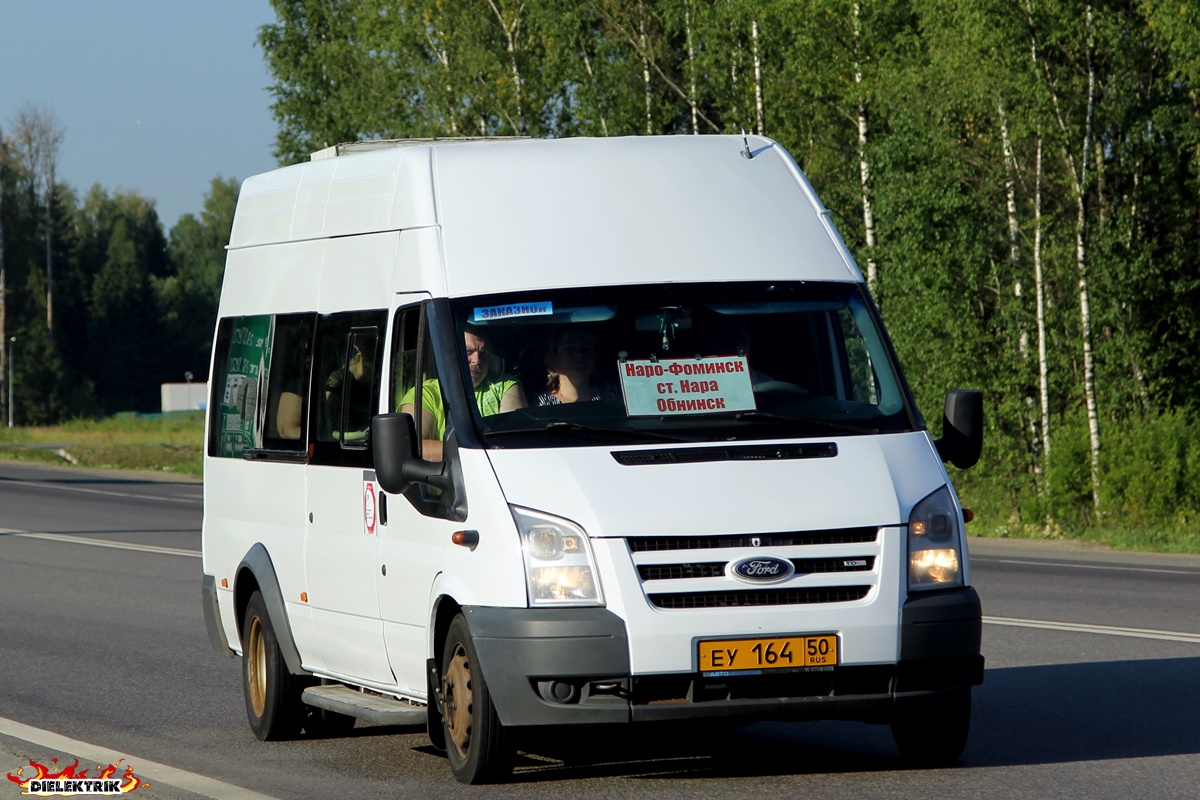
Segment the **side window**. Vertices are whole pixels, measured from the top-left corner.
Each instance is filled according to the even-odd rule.
[[[222,319],[218,327],[214,380],[210,405],[212,417],[210,428],[209,454],[218,457],[244,458],[248,450],[268,459],[272,452],[301,452],[305,450],[304,398],[308,390],[311,343],[315,314],[259,315]]]
[[[262,447],[269,450],[305,452],[307,447],[307,405],[305,401],[309,387],[312,359],[312,343],[315,320],[315,314],[281,315],[275,318],[271,361],[267,391],[267,400]]]
[[[388,408],[413,416],[422,458],[429,461],[443,461],[443,441],[447,432],[448,410],[436,365],[428,317],[426,313],[427,305],[399,309],[394,317],[391,389]],[[465,510],[456,499],[461,500],[461,491],[442,491],[424,484],[414,484],[404,491],[404,496],[417,512],[425,516],[460,520],[465,518]],[[449,464],[451,474],[456,470],[456,465]]]
[[[312,433],[312,463],[316,464],[363,467],[367,465],[367,439],[371,420],[377,412],[380,392],[382,366],[379,352],[386,312],[380,310],[348,312],[321,316],[317,324],[313,385],[310,394],[313,411],[309,425]]]
[[[396,411],[412,414],[421,446],[421,458],[432,461],[442,461],[442,442],[445,436],[447,415],[443,392],[437,372],[428,322],[420,306],[398,310],[395,318],[393,376],[394,397],[392,406]]]
[[[851,388],[851,399],[861,402],[875,404],[879,403],[878,383],[873,363],[865,342],[853,318],[848,310],[843,309],[838,314]]]

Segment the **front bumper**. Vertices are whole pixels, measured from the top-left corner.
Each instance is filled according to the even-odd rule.
[[[512,609],[468,607],[464,611],[500,721],[508,726],[575,725],[722,718],[848,719],[881,722],[890,721],[896,702],[939,695],[982,682],[981,607],[975,589],[967,588],[913,596],[901,610],[901,657],[897,663],[843,666],[827,671],[771,673],[750,676],[706,677],[697,673],[630,675],[628,634],[624,621],[606,609]]]

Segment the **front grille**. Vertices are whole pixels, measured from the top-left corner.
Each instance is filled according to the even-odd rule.
[[[686,579],[718,577],[724,576],[727,562],[716,562],[641,565],[637,570],[642,581]],[[832,558],[791,559],[797,574],[806,574],[872,571],[874,564],[874,556],[844,556]]]
[[[780,606],[825,603],[850,602],[863,599],[870,592],[871,586],[845,586],[839,587],[745,590],[735,591],[647,594],[648,598],[655,606],[665,609],[729,608],[764,606]]]
[[[660,580],[670,580],[719,577],[725,574],[726,562],[711,562],[707,563],[681,564],[649,565],[643,565],[638,568],[639,575],[643,581]]]
[[[791,532],[756,534],[742,534],[729,536],[655,537],[631,537],[626,540],[632,552],[709,549],[762,548],[834,544],[857,544],[877,541],[878,528],[851,528],[819,531]]]
[[[865,527],[844,529],[678,536],[638,536],[626,538],[629,555],[648,602],[660,610],[677,610],[788,606],[855,602],[867,598],[880,579],[884,543],[880,527]],[[790,560],[794,573],[778,581],[758,583],[740,577],[731,565],[762,559]]]

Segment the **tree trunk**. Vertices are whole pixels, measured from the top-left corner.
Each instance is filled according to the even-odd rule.
[[[1010,251],[1009,256],[1014,295],[1018,300],[1019,305],[1023,306],[1022,291],[1020,280],[1020,234],[1017,215],[1017,208],[1015,191],[1017,166],[1007,123],[1007,116],[1002,102],[998,102],[998,108],[1003,152],[1005,164],[1005,184],[1006,210]],[[1028,334],[1025,328],[1024,316],[1022,313],[1019,317],[1019,338],[1018,347],[1023,362],[1028,356]]]
[[[516,134],[524,135],[528,132],[522,108],[521,78],[516,55],[516,41],[520,25],[523,6],[519,4],[514,18],[511,23],[507,22],[496,4],[495,0],[488,0],[506,38],[506,47],[509,55],[514,84],[515,101],[517,116],[516,124],[517,128]]]
[[[581,50],[586,70],[597,98],[597,106],[599,110],[604,105],[601,101],[599,89],[596,79],[586,47],[586,43],[582,43]],[[609,136],[605,115],[601,109],[599,117],[602,133],[605,137]]]
[[[695,65],[695,54],[692,35],[691,22],[691,6],[689,0],[684,1],[686,42],[688,54],[688,66],[689,88],[688,100],[691,113],[691,134],[698,135],[698,120],[696,96]]]
[[[758,135],[765,136],[765,119],[760,58],[758,44],[758,31],[757,20],[752,20],[752,50],[754,66],[757,131]]]
[[[1099,428],[1095,381],[1094,357],[1092,351],[1091,325],[1087,279],[1087,228],[1086,205],[1087,174],[1091,152],[1095,98],[1095,69],[1093,61],[1094,36],[1092,28],[1093,20],[1093,9],[1089,3],[1086,11],[1088,87],[1087,112],[1082,150],[1080,179],[1076,187],[1077,214],[1076,233],[1077,268],[1079,275],[1079,294],[1081,317],[1081,333],[1083,341],[1085,396],[1087,411],[1091,457],[1091,476],[1094,508],[1100,509],[1100,468],[1099,457],[1101,444]]]
[[[860,6],[856,2],[853,6],[853,31],[854,77],[856,87],[858,91],[857,106],[858,150],[859,150],[861,190],[867,260],[867,281],[869,290],[879,304],[881,299],[877,294],[878,272],[875,256],[876,236],[870,193],[870,169],[866,154],[868,139],[868,114],[866,100],[862,92],[863,78],[859,54],[860,30]]]
[[[52,211],[55,171],[53,161],[49,165],[47,177],[45,216],[46,224],[46,302],[47,324],[48,330],[53,331],[53,270],[52,247],[53,232]]]
[[[1042,475],[1041,494],[1046,497],[1049,493],[1050,424],[1049,417],[1047,348],[1045,297],[1045,288],[1042,265],[1042,213],[1041,190],[1042,168],[1042,141],[1040,134],[1037,143],[1034,210],[1035,222],[1034,251],[1034,262],[1037,314],[1039,393],[1041,417]]]
[[[449,121],[450,136],[458,136],[457,122],[454,113],[454,92],[450,79],[451,71],[449,61],[448,51],[438,46],[434,37],[436,30],[432,25],[427,25],[425,29],[426,38],[429,45],[436,55],[445,72],[447,81],[444,85],[446,96],[446,117]]]
[[[644,97],[646,121],[646,135],[653,135],[652,118],[652,101],[649,59],[647,53],[647,38],[645,26],[645,15],[643,3],[639,2],[639,29],[640,49],[642,54],[643,70]]]
[[[1095,105],[1096,81],[1093,53],[1094,49],[1093,8],[1089,2],[1085,14],[1086,38],[1086,61],[1088,73],[1087,107],[1079,167],[1067,144],[1071,137],[1051,75],[1049,66],[1039,55],[1036,33],[1031,40],[1031,51],[1035,62],[1040,63],[1055,114],[1056,120],[1063,137],[1062,146],[1064,159],[1070,169],[1077,216],[1075,228],[1076,260],[1084,369],[1084,392],[1089,434],[1090,461],[1093,507],[1098,510],[1100,503],[1100,453],[1101,445],[1095,384],[1095,370],[1092,343],[1089,292],[1087,278],[1087,203],[1088,169],[1091,156]]]

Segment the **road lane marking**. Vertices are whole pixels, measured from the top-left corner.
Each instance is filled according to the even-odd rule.
[[[31,486],[66,491],[103,495],[133,499],[154,500],[167,502],[199,504],[203,503],[203,498],[169,497],[163,496],[138,494],[80,487],[34,481],[27,481],[8,478],[10,479],[0,479],[0,485],[10,485]]]
[[[1184,632],[1079,623],[1074,623],[1016,618],[983,616],[983,623],[996,625],[1044,629],[1150,639],[1176,641],[1200,644],[1200,634]]]
[[[970,560],[972,564],[1007,564],[1025,566],[1035,566],[1056,567],[1089,570],[1171,574],[1195,576],[1200,573],[1196,570],[1128,566],[1073,563],[1014,559],[998,559],[972,556]]]
[[[30,538],[56,542],[77,544],[123,550],[129,550],[159,554],[196,558],[200,558],[202,554],[196,550],[148,545],[108,540],[87,538],[71,535],[44,533],[10,530],[2,530],[0,534],[25,538]]]
[[[269,796],[198,774],[69,738],[53,732],[33,727],[0,716],[0,733],[25,742],[77,757],[82,761],[90,761],[100,764],[115,764],[123,760],[126,766],[133,767],[135,775],[150,784],[160,783],[217,800],[278,800]]]

